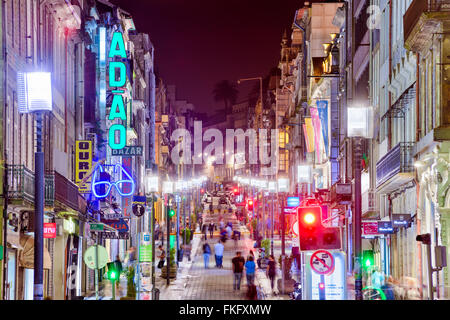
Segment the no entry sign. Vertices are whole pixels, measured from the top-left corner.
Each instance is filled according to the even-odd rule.
[[[334,268],[334,258],[332,254],[328,251],[324,250],[318,250],[313,253],[310,260],[310,264],[313,271],[319,274],[324,274],[322,275],[330,274],[333,272]]]

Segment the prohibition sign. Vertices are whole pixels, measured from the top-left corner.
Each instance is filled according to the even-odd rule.
[[[324,250],[318,250],[313,253],[310,260],[310,265],[313,270],[314,271],[319,274],[324,275],[332,273],[334,269],[334,258],[332,254],[328,251]]]

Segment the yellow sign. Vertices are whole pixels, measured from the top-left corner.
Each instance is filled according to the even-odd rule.
[[[90,185],[91,177],[85,178],[90,172],[92,168],[92,141],[76,141],[75,153],[76,179],[75,181],[78,186],[80,193],[90,193],[91,191]]]

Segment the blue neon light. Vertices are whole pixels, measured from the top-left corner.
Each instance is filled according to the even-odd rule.
[[[92,192],[96,198],[105,198],[109,195],[111,191],[113,186],[115,187],[118,192],[121,196],[130,196],[134,193],[135,187],[135,182],[131,176],[124,168],[121,164],[116,164],[114,168],[114,173],[119,167],[122,172],[128,179],[124,179],[113,182],[98,180],[101,172],[105,171],[102,165],[97,164],[95,170],[94,168],[94,173],[91,184],[91,188]],[[131,183],[131,190],[129,193],[125,193],[120,190],[118,185],[122,183]],[[95,187],[100,185],[107,185],[105,192],[105,194],[98,194]]]

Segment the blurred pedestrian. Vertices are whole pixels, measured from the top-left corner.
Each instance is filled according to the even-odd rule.
[[[166,257],[165,251],[162,245],[159,245],[158,250],[159,248],[160,252],[158,256],[159,260],[160,259],[158,263],[157,267],[161,269],[164,265],[165,259],[165,255]]]
[[[254,261],[254,257],[251,255],[249,255],[248,258],[247,262],[245,262],[245,268],[246,272],[247,284],[249,286],[253,284],[254,284],[255,274],[255,270],[256,266]]]
[[[214,228],[215,227],[214,222],[211,221],[209,225],[210,239],[211,239],[213,238]]]
[[[207,236],[208,226],[207,224],[203,224],[202,231],[202,232],[204,235],[204,240],[207,240]]]
[[[269,261],[267,267],[266,274],[269,279],[270,279],[272,291],[274,290],[274,284],[276,273],[276,263],[273,255],[269,255]]]
[[[224,245],[222,244],[221,240],[219,240],[214,247],[216,264],[216,267],[221,268],[223,268],[222,262],[224,249]]]
[[[203,253],[205,269],[210,268],[208,267],[210,255],[211,253],[211,249],[209,245],[205,239],[205,243],[203,245]]]
[[[386,277],[385,285],[384,283],[381,287],[381,291],[382,289],[386,297],[386,300],[395,300],[394,289],[394,282],[392,276],[388,276],[390,277]]]
[[[241,252],[237,251],[235,256],[232,260],[232,268],[234,277],[233,286],[233,290],[240,290],[240,286],[244,267],[245,261],[245,259],[241,256]]]

